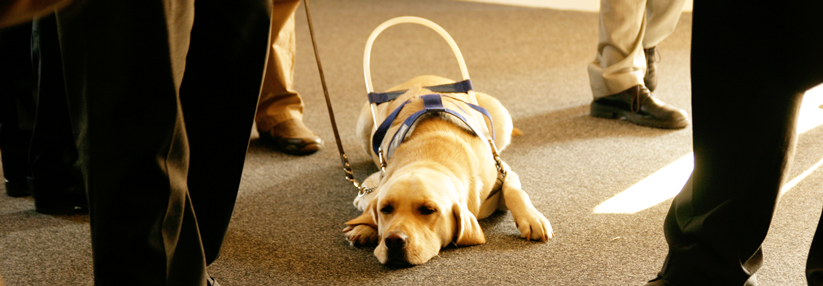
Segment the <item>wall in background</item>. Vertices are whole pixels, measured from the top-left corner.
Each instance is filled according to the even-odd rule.
[[[551,8],[555,9],[570,10],[587,11],[594,12],[599,10],[599,0],[463,0],[461,1],[473,2],[494,3],[503,5],[507,5],[531,7]],[[684,11],[692,11],[693,0],[686,0],[684,7]]]

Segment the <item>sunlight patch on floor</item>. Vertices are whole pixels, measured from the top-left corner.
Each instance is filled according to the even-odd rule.
[[[635,213],[656,205],[678,194],[688,179],[694,167],[694,160],[693,153],[690,153],[658,171],[615,196],[595,207],[594,213]]]
[[[694,169],[694,157],[692,152],[668,165],[622,192],[607,200],[594,208],[593,212],[597,214],[603,214],[607,213],[614,214],[620,213],[625,214],[632,214],[652,207],[677,195],[685,184]],[[823,84],[807,91],[804,97],[798,120],[797,133],[801,134],[822,124],[823,124],[823,91]],[[785,194],[806,177],[823,165],[823,158],[821,160],[797,177],[788,182],[781,188],[781,194]]]

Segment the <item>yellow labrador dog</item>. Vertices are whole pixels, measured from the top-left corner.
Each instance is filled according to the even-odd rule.
[[[377,172],[366,179],[362,185],[375,188],[373,192],[355,199],[354,203],[364,214],[347,222],[343,232],[352,245],[360,246],[378,243],[374,252],[381,264],[416,265],[424,263],[438,254],[441,248],[452,244],[461,246],[485,244],[484,234],[478,223],[478,219],[486,218],[496,210],[510,210],[521,236],[528,240],[548,241],[553,235],[550,223],[532,204],[527,193],[522,190],[518,176],[503,163],[507,176],[502,180],[489,143],[484,137],[492,138],[490,134],[475,135],[470,125],[481,126],[481,130],[487,130],[489,120],[466,104],[470,100],[466,93],[449,93],[442,96],[442,106],[462,114],[466,121],[440,111],[419,118],[404,137],[401,144],[389,149],[394,132],[403,126],[403,121],[424,106],[421,96],[434,93],[422,87],[453,83],[450,79],[434,76],[421,76],[389,90],[409,90],[393,101],[377,105],[377,121],[382,122],[398,107],[405,104],[388,130],[385,141],[377,142],[383,150],[391,149],[386,156],[390,156],[384,172]],[[491,116],[496,135],[494,141],[501,150],[509,144],[514,130],[509,112],[496,99],[486,94],[476,93],[477,104],[486,109]],[[374,132],[372,115],[368,103],[362,108],[357,124],[357,131],[366,152],[372,155],[376,164],[380,165],[379,156],[373,152],[372,139]]]

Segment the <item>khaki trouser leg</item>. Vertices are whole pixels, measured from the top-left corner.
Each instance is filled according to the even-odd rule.
[[[646,61],[643,49],[653,47],[668,36],[674,29],[682,11],[684,0],[647,0],[636,1],[614,0],[601,0],[599,40],[596,58],[588,67],[594,100],[618,93],[637,85],[642,84],[646,69]]]
[[[299,0],[290,0],[286,1],[274,1],[272,10],[271,49],[269,55],[256,117],[257,129],[261,132],[265,132],[282,122],[292,119],[302,119],[303,101],[297,92],[293,90],[294,62],[296,48],[295,39],[294,19],[295,12],[300,2]]]

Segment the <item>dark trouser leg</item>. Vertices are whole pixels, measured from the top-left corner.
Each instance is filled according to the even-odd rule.
[[[808,285],[823,285],[823,225],[819,221],[809,252],[806,268],[806,273]]]
[[[742,285],[752,277],[763,261],[761,245],[767,233],[795,141],[795,122],[803,92],[823,80],[823,56],[807,40],[823,37],[815,13],[823,8],[820,3],[797,1],[777,8],[740,1],[703,1],[695,4],[692,52],[692,98],[694,125],[695,170],[690,180],[673,202],[664,226],[670,253],[659,275],[679,285]],[[722,52],[726,49],[734,49],[732,53]]]
[[[75,166],[77,155],[70,123],[63,76],[62,62],[55,17],[51,15],[34,21],[32,33],[32,58],[38,77],[36,92],[37,96],[37,109],[31,143],[29,160],[31,167],[31,173],[28,180],[37,211],[47,213],[57,213],[72,212],[75,206],[87,206],[85,191],[79,169]]]
[[[191,160],[188,176],[188,186],[197,217],[207,262],[211,263],[217,258],[227,229],[237,194],[261,86],[268,48],[269,16],[264,0],[233,0],[228,2],[218,1],[199,1],[195,3],[196,19],[191,35],[191,46],[187,59],[187,67],[180,94],[190,146]]]
[[[88,191],[96,285],[205,285],[206,256],[203,244],[191,200],[197,194],[188,192],[187,182],[198,176],[189,177],[189,142],[186,131],[186,124],[198,125],[196,117],[184,116],[178,91],[186,73],[196,71],[196,63],[186,64],[195,5],[192,0],[166,1],[131,0],[127,1],[87,0],[58,13],[67,89],[74,133],[77,140],[78,152]],[[268,32],[268,15],[263,6],[242,14],[243,18],[224,19],[223,25],[240,31],[251,40],[262,36],[258,66],[246,66],[248,74],[257,75],[254,94],[192,94],[191,99],[198,100],[220,95],[227,102],[247,97],[251,98],[249,120],[245,126],[231,126],[230,130],[213,129],[212,141],[236,141],[223,136],[224,132],[242,129],[249,131],[262,75]],[[207,191],[215,193],[236,192],[236,187],[224,190],[225,184],[216,184]],[[221,204],[233,203],[233,199],[219,202],[216,212],[232,209]],[[222,8],[229,11],[235,7],[245,7],[227,0]],[[222,82],[192,82],[191,85],[222,86]],[[242,150],[218,150],[236,156],[245,157]],[[243,53],[253,58],[255,47],[244,46]],[[226,166],[227,177],[240,173],[234,167]],[[235,110],[226,108],[218,110],[231,119]],[[198,217],[212,211],[198,206]],[[257,31],[259,26],[266,29],[262,35],[247,32]],[[233,43],[238,35],[220,40]],[[202,142],[192,137],[192,146]],[[226,76],[239,76],[230,71],[226,71]],[[248,88],[236,86],[239,91]]]
[[[17,26],[6,28],[0,32],[0,150],[2,150],[2,161],[4,177],[8,180],[5,191],[11,196],[25,196],[29,194],[26,184],[26,177],[29,171],[28,160],[29,146],[31,138],[31,119],[33,115],[33,77],[33,73],[29,53],[31,29],[31,24],[22,24]]]
[[[179,55],[185,52],[188,42],[186,25],[187,11],[191,12],[192,1],[181,1],[169,5],[181,11],[171,11],[171,15],[178,16],[182,27],[168,26],[164,1],[121,1],[90,0],[78,2],[57,14],[70,114],[79,156],[88,194],[95,277],[96,285],[118,285],[125,282],[146,285],[167,285],[175,278],[195,281],[187,285],[205,285],[205,262],[200,245],[196,222],[188,197],[186,178],[188,163],[188,145],[177,93],[186,62]]]

